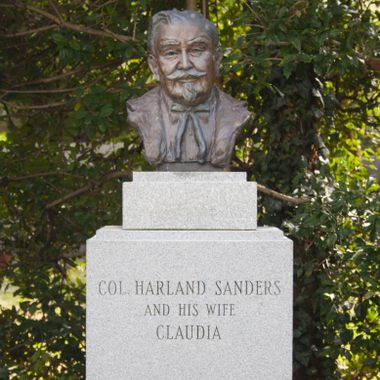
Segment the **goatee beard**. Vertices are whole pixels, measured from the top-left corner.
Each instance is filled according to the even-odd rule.
[[[196,98],[199,92],[200,91],[197,91],[193,83],[184,83],[182,87],[182,96],[185,101],[189,103],[192,103]]]
[[[207,87],[209,86],[201,80],[196,81],[187,82],[175,81],[168,81],[166,84],[166,91],[169,96],[176,102],[181,103],[188,106],[192,106],[204,101],[205,97],[208,97],[212,89]]]

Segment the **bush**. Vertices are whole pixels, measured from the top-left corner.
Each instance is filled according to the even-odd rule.
[[[259,222],[282,227],[295,242],[295,270],[294,377],[298,379],[373,379],[379,372],[379,257],[379,186],[368,174],[374,158],[379,155],[379,107],[378,7],[368,1],[265,0],[227,1],[209,4],[210,17],[219,27],[225,51],[221,86],[234,97],[246,99],[255,118],[238,140],[232,170],[246,170],[250,178],[267,187],[294,198],[275,198],[265,193],[260,195]],[[142,146],[136,132],[126,125],[125,100],[143,94],[153,84],[145,60],[145,34],[151,15],[161,9],[182,7],[183,1],[100,2],[42,1],[31,2],[11,2],[0,4],[1,55],[0,66],[0,282],[14,297],[0,308],[0,379],[80,379],[84,377],[84,243],[100,226],[121,223],[120,197],[121,181],[130,179],[132,170],[149,169],[141,154]]]

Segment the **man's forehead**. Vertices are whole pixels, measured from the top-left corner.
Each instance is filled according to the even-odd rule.
[[[160,38],[158,42],[160,46],[165,46],[180,45],[183,40],[176,38]],[[199,43],[207,43],[211,41],[211,39],[206,35],[200,35],[200,36],[188,38],[186,41],[188,44]]]
[[[179,44],[183,42],[191,43],[202,42],[207,43],[212,41],[209,31],[202,25],[196,22],[191,22],[186,21],[185,23],[181,23],[161,24],[158,31],[156,41],[160,46],[164,45]]]

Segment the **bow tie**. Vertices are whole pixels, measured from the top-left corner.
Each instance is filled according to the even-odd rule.
[[[176,160],[179,160],[181,155],[181,144],[188,122],[189,118],[191,118],[193,122],[195,137],[196,141],[198,145],[198,163],[204,163],[207,150],[207,146],[197,113],[202,112],[210,112],[210,108],[208,104],[204,103],[192,107],[188,107],[177,103],[173,103],[171,107],[171,112],[177,112],[182,113],[179,123],[175,140],[175,154]]]

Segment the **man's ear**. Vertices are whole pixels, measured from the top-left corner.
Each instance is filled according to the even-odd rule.
[[[151,71],[153,75],[155,80],[159,81],[159,70],[157,60],[153,55],[149,55],[148,58],[148,63]]]
[[[214,57],[215,63],[215,72],[217,73],[219,72],[219,68],[223,57],[223,54],[221,49],[220,47],[216,49]]]

